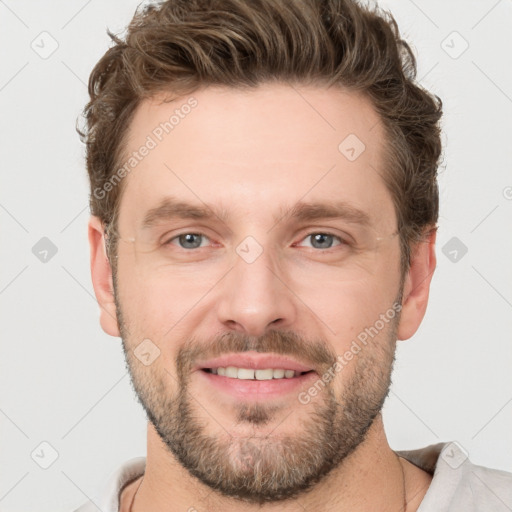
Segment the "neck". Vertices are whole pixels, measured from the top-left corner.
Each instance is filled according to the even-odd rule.
[[[368,431],[366,438],[342,463],[313,488],[294,499],[261,505],[244,502],[223,496],[200,482],[186,471],[167,449],[152,426],[148,423],[148,448],[145,474],[132,505],[132,512],[141,512],[147,510],[154,512],[170,512],[188,510],[208,510],[212,512],[252,512],[257,510],[291,512],[307,510],[349,510],[353,511],[374,510],[399,512],[414,512],[421,501],[432,478],[418,468],[398,457],[389,447],[384,431],[380,413]],[[407,505],[404,509],[404,497]]]

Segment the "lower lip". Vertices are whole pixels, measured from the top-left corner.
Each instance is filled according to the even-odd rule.
[[[250,399],[264,399],[279,397],[292,393],[297,394],[311,384],[317,377],[316,372],[310,372],[297,377],[289,378],[262,380],[245,380],[226,377],[199,370],[200,378],[205,379],[206,384],[226,393],[230,394],[237,398]]]

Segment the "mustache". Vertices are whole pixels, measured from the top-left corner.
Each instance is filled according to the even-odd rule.
[[[325,340],[321,339],[308,340],[292,331],[283,331],[273,330],[261,336],[255,337],[232,331],[220,334],[205,342],[194,337],[187,340],[179,350],[176,358],[177,368],[181,378],[189,374],[197,360],[215,358],[226,354],[241,353],[251,351],[262,353],[273,353],[290,357],[313,368],[321,375],[336,362],[338,356]]]

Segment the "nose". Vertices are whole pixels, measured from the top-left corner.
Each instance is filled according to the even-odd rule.
[[[251,336],[262,336],[266,331],[278,328],[286,329],[291,327],[296,322],[297,316],[298,300],[292,289],[292,285],[266,249],[254,261],[250,262],[235,254],[234,267],[222,281],[218,292],[217,313],[218,319],[224,326]]]

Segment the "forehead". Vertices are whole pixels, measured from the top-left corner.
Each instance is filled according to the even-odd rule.
[[[161,97],[143,101],[137,109],[129,128],[124,158],[134,160],[134,165],[123,180],[123,195],[119,218],[126,217],[133,222],[143,222],[150,210],[158,207],[168,195],[189,203],[221,204],[226,213],[238,212],[239,216],[250,215],[254,220],[267,214],[270,220],[282,212],[283,206],[299,202],[343,201],[366,212],[379,224],[390,223],[393,215],[391,199],[381,178],[384,137],[382,125],[369,100],[360,95],[340,89],[273,84],[251,89],[210,87],[164,102]]]

